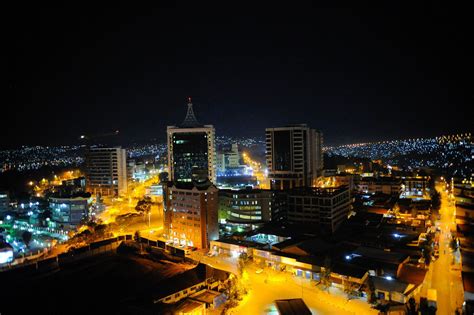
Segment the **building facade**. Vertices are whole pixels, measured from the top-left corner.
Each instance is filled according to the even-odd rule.
[[[227,224],[232,224],[244,227],[243,228],[252,230],[264,223],[272,220],[272,209],[275,192],[270,190],[250,189],[243,189],[241,190],[219,190],[219,210],[220,214]]]
[[[219,173],[224,173],[229,169],[237,169],[241,167],[240,161],[241,159],[241,155],[239,151],[238,146],[235,142],[232,146],[230,151],[221,152],[217,153],[216,166],[218,174]]]
[[[167,182],[164,188],[164,235],[166,239],[176,245],[195,247],[201,249],[207,249],[211,240],[218,239],[219,235],[218,220],[218,190],[209,180],[201,182],[196,181],[188,182]]]
[[[0,191],[0,214],[5,212],[9,210],[9,196],[8,192],[4,191]]]
[[[287,205],[286,220],[289,222],[304,224],[315,224],[325,231],[333,234],[337,229],[347,218],[351,208],[350,190],[346,187],[339,187],[337,188],[307,188],[295,189],[287,192]]]
[[[402,183],[401,179],[390,177],[377,177],[379,178],[371,177],[362,177],[358,184],[358,192],[361,193],[376,194],[380,193],[386,195],[399,196],[402,191]]]
[[[79,225],[82,219],[86,218],[88,214],[88,209],[90,201],[90,196],[82,196],[78,197],[72,197],[68,198],[60,197],[49,197],[49,206],[51,211],[52,221],[56,223],[57,225],[67,229],[72,229]]]
[[[272,189],[284,190],[299,187],[311,187],[314,181],[321,173],[323,168],[322,137],[322,133],[310,128],[306,124],[292,126],[266,129],[266,159],[269,172],[269,177]]]
[[[171,181],[192,182],[192,177],[193,169],[207,170],[208,178],[214,183],[216,182],[215,155],[215,128],[211,125],[203,125],[199,124],[195,117],[191,101],[189,98],[186,118],[180,126],[167,126],[168,157],[169,175]]]
[[[89,149],[86,155],[86,175],[87,191],[94,194],[99,194],[103,196],[117,196],[127,192],[127,166],[126,161],[127,159],[126,150],[119,147],[94,147]]]

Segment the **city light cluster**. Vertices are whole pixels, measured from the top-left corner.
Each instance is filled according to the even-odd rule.
[[[40,169],[41,167],[48,166],[61,167],[82,164],[84,160],[81,154],[81,150],[82,146],[22,146],[21,148],[17,149],[4,150],[0,151],[0,173],[9,170],[14,170],[23,171]]]
[[[327,147],[323,149],[329,156],[339,156],[361,158],[365,158],[373,160],[381,159],[386,163],[408,169],[425,167],[446,170],[453,170],[452,175],[463,177],[469,175],[472,171],[472,164],[474,160],[474,148],[472,135],[469,132],[464,134],[443,136],[434,138],[423,138],[403,140],[398,140],[370,143],[361,143]]]

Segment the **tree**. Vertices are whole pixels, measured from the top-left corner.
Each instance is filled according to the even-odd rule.
[[[456,237],[453,236],[450,241],[450,246],[453,251],[456,251],[458,248],[458,243]]]
[[[431,198],[432,202],[432,206],[433,210],[439,211],[441,204],[441,200],[440,195],[438,191],[434,190],[434,191]]]
[[[245,265],[246,265],[249,259],[247,254],[246,253],[242,253],[239,255],[238,266],[239,276],[241,277],[243,273]]]
[[[416,304],[416,300],[412,297],[411,297],[408,302],[408,307],[407,305],[408,311],[408,315],[418,315],[417,305]]]
[[[236,307],[238,305],[238,301],[242,300],[243,295],[247,293],[246,292],[239,281],[235,276],[231,275],[228,280],[225,284],[224,289],[224,293],[225,293],[227,297],[227,301],[225,304],[221,314],[228,314],[229,310],[232,308]]]
[[[329,286],[330,288],[332,282],[331,279],[331,260],[329,256],[326,256],[324,260],[324,266],[321,273],[320,282],[325,288],[329,289]]]
[[[367,290],[368,288],[367,294],[367,298],[369,303],[375,303],[376,301],[375,286],[373,280],[371,276],[369,276],[367,282]]]
[[[105,233],[107,229],[107,225],[105,224],[100,224],[95,226],[94,231],[97,235],[98,236],[103,236]]]
[[[22,239],[24,243],[27,246],[25,247],[29,247],[29,243],[31,242],[32,237],[32,233],[28,231],[24,231],[22,234]]]
[[[359,294],[358,290],[359,286],[358,284],[351,281],[350,281],[349,277],[346,277],[343,281],[344,291],[347,295],[348,300],[349,300],[354,297],[357,297]]]
[[[138,201],[136,206],[135,209],[138,212],[143,213],[147,213],[149,212],[151,208],[152,202],[150,197],[144,197],[143,199]]]
[[[431,261],[432,247],[428,245],[424,245],[422,249],[423,256],[425,260],[425,264],[428,266],[429,265]]]

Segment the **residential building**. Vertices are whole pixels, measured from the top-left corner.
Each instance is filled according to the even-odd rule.
[[[171,242],[177,245],[187,246],[199,248],[208,248],[210,240],[214,240],[219,237],[218,222],[218,189],[207,179],[205,180],[194,180],[191,182],[168,182],[164,188],[164,236]]]
[[[313,224],[318,225],[324,232],[334,233],[341,224],[347,219],[351,207],[350,190],[346,187],[342,186],[337,188],[299,188],[291,190],[287,192],[287,203],[286,220],[289,222],[304,224]]]
[[[126,158],[127,160],[126,150],[119,147],[91,147],[86,154],[86,175],[87,191],[94,194],[99,194],[103,196],[116,196],[121,195],[127,192],[127,169]]]
[[[192,182],[192,174],[194,169],[198,169],[205,170],[210,181],[216,184],[215,155],[215,128],[211,125],[201,125],[197,120],[194,114],[193,105],[189,97],[187,114],[182,124],[178,126],[167,126],[168,157],[168,162],[171,181]]]
[[[310,128],[305,124],[283,127],[266,129],[266,157],[270,180],[272,189],[277,189],[281,190],[290,189],[297,187],[311,187],[313,182],[322,171],[323,166],[322,143],[322,133]]]

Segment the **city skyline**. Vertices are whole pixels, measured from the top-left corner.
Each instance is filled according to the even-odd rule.
[[[465,21],[452,15],[454,10],[433,5],[428,12],[420,5],[407,10],[392,3],[380,8],[314,8],[308,3],[292,8],[280,19],[283,9],[276,7],[276,14],[257,8],[252,12],[235,10],[216,15],[206,8],[181,5],[146,10],[134,7],[98,8],[94,11],[78,8],[28,9],[13,32],[7,89],[11,98],[10,107],[17,109],[1,127],[1,145],[7,147],[22,144],[42,144],[47,145],[76,143],[79,134],[96,134],[119,129],[124,141],[156,139],[165,140],[165,127],[180,122],[185,112],[186,97],[193,97],[197,118],[215,126],[217,135],[262,136],[266,127],[305,123],[324,132],[327,143],[336,144],[396,139],[468,132],[472,126],[467,115],[460,115],[472,102],[472,89],[462,80],[468,67]]]

